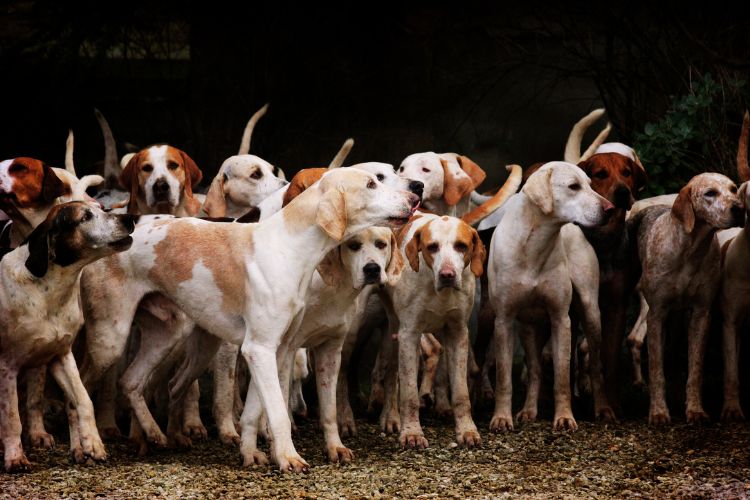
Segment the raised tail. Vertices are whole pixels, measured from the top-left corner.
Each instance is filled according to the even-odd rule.
[[[518,165],[509,165],[505,168],[511,173],[502,187],[489,200],[463,215],[461,219],[469,225],[474,225],[501,207],[509,197],[516,193],[520,186],[522,179],[522,168]]]
[[[332,169],[341,167],[348,156],[353,146],[354,142],[353,138],[348,138],[343,144],[341,148],[331,162],[328,167],[328,169]]]
[[[581,145],[583,137],[588,128],[606,113],[604,108],[600,108],[592,111],[577,122],[572,128],[567,141],[564,154],[564,160],[570,163],[577,164],[581,158]]]
[[[249,120],[244,130],[238,154],[240,155],[249,154],[251,139],[254,127],[257,123],[266,113],[270,103],[266,103],[263,107],[258,110]]]

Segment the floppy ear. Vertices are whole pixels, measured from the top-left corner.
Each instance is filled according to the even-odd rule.
[[[689,183],[681,189],[679,194],[673,205],[671,210],[672,216],[680,222],[687,233],[691,233],[694,227],[695,221],[695,216],[692,204],[691,195],[691,187]]]
[[[42,188],[42,197],[45,202],[52,203],[57,198],[68,193],[67,186],[57,177],[52,168],[45,164],[42,167],[43,171]]]
[[[446,203],[450,206],[454,206],[463,198],[469,195],[473,190],[473,183],[471,179],[467,177],[457,177],[452,173],[447,160],[440,158],[440,160],[444,173],[444,181],[443,196]]]
[[[748,189],[750,189],[748,186],[750,183],[750,181],[745,181],[747,182],[742,183],[738,191],[738,197],[744,208],[746,212],[750,209],[750,204],[747,203]]]
[[[471,227],[472,235],[472,253],[470,265],[470,269],[476,277],[480,277],[484,271],[484,263],[486,256],[486,250],[484,245],[476,230]]]
[[[328,252],[322,261],[318,264],[316,268],[324,282],[327,285],[335,288],[339,286],[342,280],[344,271],[343,266],[341,261],[340,248],[336,246],[336,248]]]
[[[411,240],[410,240],[405,247],[405,251],[406,257],[411,267],[415,272],[419,272],[419,252],[421,240],[421,233],[422,227],[414,233]]]
[[[522,189],[522,192],[536,205],[540,208],[545,215],[552,213],[554,205],[551,186],[552,169],[548,169],[543,172],[537,171],[528,178],[526,183]]]
[[[284,194],[282,205],[283,208],[306,189],[302,180],[301,176],[295,174],[295,176],[290,183],[289,186]]]
[[[634,150],[633,153],[634,158],[633,163],[631,167],[634,177],[635,181],[635,191],[638,192],[642,190],[645,186],[649,179],[644,167],[641,162]]]
[[[347,219],[345,199],[343,188],[339,187],[335,187],[330,189],[324,193],[317,210],[316,217],[316,223],[328,236],[337,241],[341,241],[344,236],[347,224]]]
[[[576,165],[583,170],[586,174],[587,176],[591,176],[592,165],[589,159],[585,159],[587,160],[579,161]]]
[[[121,172],[119,179],[120,184],[125,190],[129,191],[130,195],[127,206],[127,212],[131,214],[137,214],[138,212],[137,198],[139,190],[138,174],[140,170],[141,156],[140,154],[133,154]]]
[[[309,168],[298,171],[293,178],[283,198],[282,207],[285,206],[320,179],[324,175],[328,168]]]
[[[400,278],[405,264],[394,233],[391,232],[390,240],[391,252],[389,263],[386,269],[387,283],[392,286],[396,285]]]
[[[29,255],[25,263],[25,267],[37,278],[42,278],[47,272],[50,258],[49,241],[48,241],[51,224],[45,221],[34,229],[26,241],[28,245]]]
[[[485,171],[469,158],[465,156],[457,156],[457,160],[462,169],[468,174],[473,184],[473,189],[475,189],[485,180],[486,176]]]
[[[192,158],[183,151],[180,150],[179,152],[183,160],[184,165],[189,182],[186,185],[186,192],[192,197],[194,188],[202,181],[202,173]]]
[[[220,171],[219,173],[212,182],[208,191],[203,205],[203,209],[206,214],[211,217],[222,217],[226,216],[227,207],[224,189],[224,184],[226,180],[226,173]]]

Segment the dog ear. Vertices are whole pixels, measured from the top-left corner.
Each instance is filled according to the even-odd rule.
[[[474,162],[470,159],[468,157],[459,155],[457,156],[457,160],[462,169],[469,176],[471,180],[473,185],[472,189],[476,189],[485,179],[486,175],[485,171]]]
[[[300,194],[315,183],[324,175],[328,168],[307,168],[299,171],[293,178],[283,198],[282,207],[284,207]]]
[[[672,216],[681,224],[687,233],[691,233],[694,227],[695,221],[695,217],[691,197],[691,187],[689,183],[681,189],[671,209]]]
[[[419,255],[421,239],[421,232],[422,228],[419,228],[414,234],[405,247],[405,251],[406,257],[411,267],[415,272],[419,272]]]
[[[325,192],[318,206],[316,217],[316,223],[328,236],[337,241],[341,241],[344,236],[347,224],[347,217],[344,190],[340,187],[334,187]]]
[[[463,198],[469,195],[473,191],[474,187],[472,180],[468,175],[459,177],[453,173],[447,160],[440,158],[440,162],[443,168],[444,174],[444,178],[443,197],[446,203],[450,206],[454,206]]]
[[[552,213],[554,206],[551,184],[553,170],[549,168],[544,172],[537,171],[529,177],[521,191],[536,205],[540,208],[546,216]]]
[[[634,159],[632,160],[633,166],[632,164],[631,168],[634,178],[634,190],[637,192],[641,191],[645,186],[649,179],[645,169],[635,151],[633,149],[633,155]]]
[[[337,288],[340,284],[343,278],[344,269],[341,260],[340,251],[340,247],[337,247],[327,253],[323,260],[317,265],[316,269],[321,276],[325,284],[331,287]]]
[[[394,233],[391,231],[390,239],[391,253],[389,262],[386,269],[387,283],[392,286],[396,285],[400,279],[405,263]]]
[[[193,191],[202,180],[202,172],[192,158],[183,151],[179,151],[182,158],[184,167],[188,178],[189,183],[186,183],[186,191],[190,191],[188,195],[192,197]]]
[[[210,217],[222,217],[226,216],[227,207],[224,189],[224,185],[227,178],[227,174],[220,171],[211,184],[206,196],[203,206],[203,211]]]
[[[29,255],[25,262],[25,266],[35,277],[40,278],[44,277],[48,270],[50,257],[49,234],[51,227],[48,219],[35,228],[26,240],[28,247]]]
[[[53,169],[44,163],[42,167],[43,172],[42,187],[42,198],[47,203],[52,203],[57,198],[69,193],[69,187],[65,185],[55,173]]]
[[[137,198],[139,190],[139,186],[138,175],[140,170],[142,155],[139,153],[132,155],[120,174],[119,181],[123,188],[130,193],[126,211],[131,214],[137,214],[138,212]]]
[[[476,277],[480,277],[484,271],[484,262],[486,258],[486,249],[475,228],[471,228],[472,236],[472,252],[470,265],[470,269]]]

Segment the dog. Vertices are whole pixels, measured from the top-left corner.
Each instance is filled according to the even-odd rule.
[[[704,173],[694,177],[681,190],[672,207],[652,206],[640,212],[628,223],[637,244],[642,271],[638,286],[648,305],[647,324],[649,363],[649,387],[650,399],[649,420],[650,424],[666,424],[671,420],[664,393],[663,346],[662,328],[669,312],[677,307],[686,307],[691,312],[688,330],[688,347],[689,351],[686,410],[686,416],[689,424],[709,420],[703,408],[701,393],[703,360],[712,304],[719,290],[721,276],[720,249],[715,236],[717,231],[741,224],[744,214],[736,185],[727,177],[714,173]]]
[[[76,463],[83,463],[89,458],[99,462],[107,457],[96,427],[92,403],[81,381],[71,349],[74,339],[84,322],[80,305],[79,277],[84,266],[98,259],[128,249],[132,241],[130,234],[134,229],[134,220],[132,216],[108,214],[84,202],[72,202],[53,207],[44,222],[31,233],[25,243],[4,257],[0,263],[0,325],[0,390],[4,404],[0,405],[0,433],[4,447],[4,467],[9,472],[27,470],[30,466],[21,446],[21,423],[19,418],[16,382],[19,371],[38,366],[47,365],[68,399],[71,453]]]
[[[87,267],[89,284],[96,288],[84,302],[88,334],[126,337],[138,302],[145,293],[156,290],[166,295],[211,335],[198,336],[187,351],[185,361],[170,384],[170,418],[178,416],[187,389],[210,362],[222,339],[242,346],[241,351],[249,367],[252,378],[242,418],[241,452],[245,464],[263,463],[266,459],[249,437],[257,434],[253,428],[262,408],[266,411],[273,441],[273,457],[281,470],[300,472],[309,467],[295,450],[291,437],[291,425],[279,382],[276,349],[285,332],[301,318],[306,292],[318,263],[339,244],[363,229],[378,224],[401,225],[407,221],[420,201],[415,194],[390,188],[379,182],[374,175],[354,169],[341,169],[327,172],[317,184],[304,192],[280,212],[256,225],[211,223],[193,219],[152,220],[138,225],[131,250]],[[159,441],[161,432],[149,416],[135,413],[150,441]],[[117,277],[117,298],[106,293],[113,283],[104,277]],[[205,300],[209,289],[214,300]]]
[[[539,356],[542,346],[536,334],[548,318],[551,328],[555,402],[554,429],[576,429],[577,425],[572,413],[569,377],[571,338],[569,310],[574,289],[580,301],[584,326],[592,351],[600,349],[600,322],[598,302],[598,267],[595,254],[578,227],[567,223],[588,227],[604,224],[615,207],[591,188],[589,179],[579,167],[565,162],[550,162],[529,177],[521,192],[513,196],[505,205],[505,215],[497,227],[491,240],[489,262],[489,299],[495,314],[494,348],[496,364],[495,410],[490,425],[490,430],[513,430],[513,418],[511,414],[513,337],[512,324],[516,318],[524,325],[521,335],[526,354],[530,380],[525,405],[517,417],[520,422],[534,420],[536,416],[541,367]],[[611,414],[601,382],[601,367],[592,362],[596,414],[601,417]],[[576,255],[575,268],[567,262],[571,255]]]

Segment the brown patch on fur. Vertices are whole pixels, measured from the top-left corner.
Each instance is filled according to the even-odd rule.
[[[591,186],[593,190],[611,202],[615,204],[615,191],[622,186],[627,187],[630,192],[632,205],[633,195],[643,189],[648,179],[647,175],[642,166],[624,155],[617,153],[599,153],[578,164],[591,179]]]
[[[234,230],[238,226],[228,223],[210,223],[200,224],[184,221],[172,221],[167,236],[154,247],[156,261],[170,264],[154,266],[149,274],[150,279],[170,294],[174,294],[180,284],[193,278],[193,270],[198,261],[211,271],[215,285],[222,291],[222,309],[229,313],[242,314],[244,305],[245,289],[244,259],[253,254],[253,239],[248,237],[238,241]]]
[[[415,221],[423,216],[420,214],[416,214],[411,217],[406,224],[399,229],[396,236],[399,247],[403,244],[403,240],[407,235],[411,227]],[[420,206],[420,212],[422,209]]]
[[[19,157],[14,160],[9,167],[9,176],[13,179],[12,194],[12,199],[7,200],[0,196],[0,207],[6,207],[10,208],[14,205],[19,208],[41,208],[51,205],[56,198],[71,193],[71,188],[56,176],[52,168],[37,159],[25,157]]]
[[[474,187],[472,180],[469,178],[459,178],[453,175],[446,159],[440,158],[440,161],[444,171],[444,185],[443,196],[446,203],[450,206],[454,206],[462,199],[470,194]]]
[[[320,179],[328,170],[327,168],[307,168],[299,171],[292,179],[283,199],[282,206],[283,208],[299,195]]]
[[[468,157],[459,155],[456,159],[459,164],[464,171],[468,174],[472,181],[473,185],[473,189],[475,189],[485,180],[486,176],[486,172],[474,162],[470,159]]]
[[[468,249],[464,255],[464,266],[470,265],[471,272],[477,277],[481,276],[484,271],[483,263],[486,257],[486,250],[476,230],[464,222],[458,223],[456,243],[463,243]]]
[[[419,272],[419,253],[421,252],[427,265],[431,270],[434,259],[431,253],[425,251],[426,247],[433,242],[433,237],[430,228],[431,220],[415,232],[412,238],[407,244],[405,248],[405,254],[410,265],[415,272]]]
[[[691,183],[689,183],[681,189],[679,194],[672,207],[671,212],[672,216],[681,224],[687,233],[692,232],[695,222],[695,215],[692,204],[691,195],[692,188]]]

